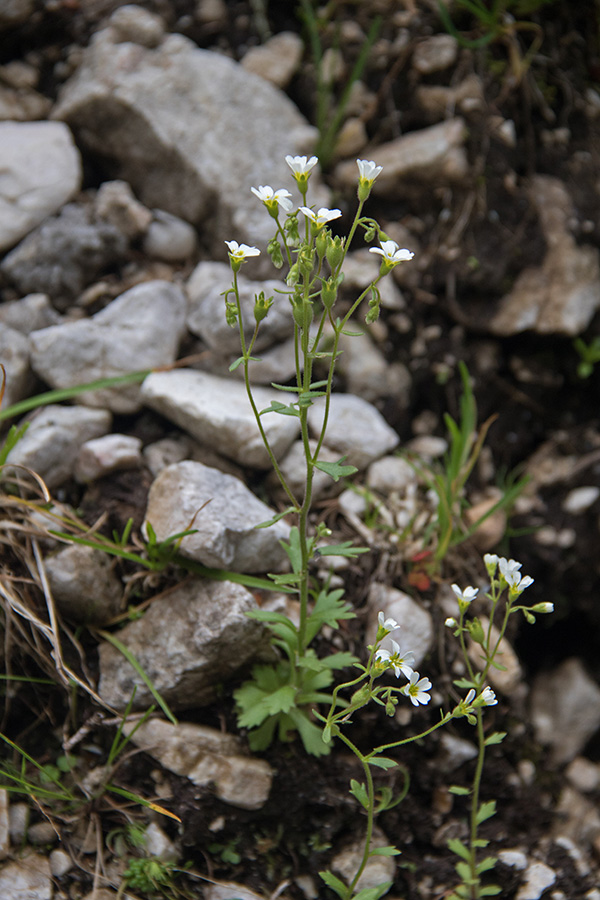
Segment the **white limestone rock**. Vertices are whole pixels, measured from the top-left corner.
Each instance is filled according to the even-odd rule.
[[[304,41],[296,32],[281,32],[269,38],[263,45],[250,48],[243,57],[241,64],[245,70],[263,78],[279,88],[285,89],[298,69],[304,52]]]
[[[44,479],[49,488],[55,488],[72,476],[74,464],[80,447],[85,441],[106,434],[110,429],[112,418],[110,412],[106,410],[50,405],[36,411],[31,418],[28,430],[8,455],[7,464],[21,465],[30,469]]]
[[[164,598],[154,601],[142,618],[126,625],[119,633],[119,639],[135,657],[155,687],[172,709],[201,707],[213,701],[220,685],[251,660],[264,645],[265,633],[263,626],[245,614],[257,606],[251,593],[239,584],[190,578],[173,588]],[[136,686],[135,709],[146,709],[154,700],[145,683],[121,653],[108,642],[102,642],[99,648],[100,667],[99,694],[108,704],[117,709],[124,709]]]
[[[154,481],[149,492],[145,523],[151,523],[159,542],[190,528],[197,531],[183,538],[179,547],[179,553],[210,567],[250,573],[280,571],[287,567],[287,557],[279,541],[288,537],[289,527],[281,521],[260,530],[256,526],[273,518],[275,512],[256,497],[240,479],[194,461],[186,460],[166,467]]]
[[[142,441],[138,438],[133,436],[113,433],[87,442],[81,447],[75,463],[74,474],[77,481],[85,483],[95,480],[113,471],[139,468],[142,463]]]
[[[36,853],[30,853],[16,860],[8,862],[0,868],[0,896],[5,900],[50,900],[53,894],[52,877],[48,858]]]
[[[70,132],[66,125],[60,122],[0,122],[0,251],[12,247],[47,217],[55,213],[79,191],[81,183],[81,161]]]
[[[166,281],[157,280],[139,284],[122,294],[104,309],[90,318],[57,325],[31,334],[31,363],[36,373],[54,388],[70,387],[88,381],[144,370],[174,362],[185,327],[186,299],[180,288]],[[136,412],[141,406],[139,384],[90,391],[80,395],[77,400],[84,405],[106,407],[118,413]]]
[[[197,250],[197,235],[195,229],[186,221],[163,210],[155,209],[153,213],[153,220],[149,226],[143,242],[143,250],[150,257],[169,262],[176,262],[188,260]]]
[[[2,404],[5,408],[26,397],[34,382],[29,363],[29,342],[25,336],[12,328],[0,324],[0,358],[5,370],[5,391]]]
[[[394,449],[399,444],[399,437],[374,406],[361,398],[350,394],[340,394],[334,393],[331,397],[331,403],[325,441],[328,448],[338,451],[347,457],[345,464],[355,465],[359,470],[367,467],[370,463]],[[318,438],[324,419],[324,404],[320,399],[310,408],[308,419],[311,435]]]
[[[169,372],[154,372],[146,378],[142,387],[142,401],[181,427],[203,444],[243,465],[263,469],[271,468],[271,463],[263,443],[243,384],[230,378],[221,378],[200,371],[180,369]],[[268,412],[261,420],[274,454],[279,458],[285,453],[299,433],[299,419]],[[284,403],[287,397],[277,390],[258,387],[253,392],[259,411],[269,407],[274,399]]]

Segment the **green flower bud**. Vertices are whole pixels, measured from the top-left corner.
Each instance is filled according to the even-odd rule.
[[[321,291],[321,299],[324,306],[327,310],[332,309],[337,297],[337,283],[335,278],[331,277],[323,283]]]
[[[226,322],[229,327],[235,327],[237,323],[238,313],[237,305],[234,302],[226,301]]]
[[[261,294],[255,296],[254,316],[257,323],[261,322],[267,315],[269,310],[273,303],[273,297],[265,298],[264,290],[259,293]]]
[[[328,238],[330,238],[330,234],[327,229],[322,229],[317,235],[315,241],[315,246],[317,254],[319,261],[321,261],[325,255],[327,247]]]
[[[334,272],[344,259],[344,239],[339,236],[329,237],[326,254],[328,263]]]
[[[477,617],[466,623],[467,629],[473,641],[481,645],[485,642],[485,634],[480,621]]]
[[[299,279],[299,270],[298,263],[294,263],[291,267],[286,278],[286,282],[288,286],[295,286]]]

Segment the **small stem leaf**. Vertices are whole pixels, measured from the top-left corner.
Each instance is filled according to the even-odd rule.
[[[449,787],[449,792],[456,795],[461,796],[466,796],[471,793],[470,789],[458,785],[454,785]]]
[[[502,890],[499,886],[495,885],[487,885],[479,888],[479,898],[483,897],[496,896],[500,894]]]
[[[389,881],[372,888],[366,888],[353,895],[352,900],[378,900],[388,892],[393,883],[394,882]]]
[[[479,863],[477,864],[476,869],[477,874],[481,874],[484,872],[492,870],[495,866],[497,862],[497,858],[489,856],[485,858]]]
[[[322,460],[316,460],[315,467],[329,475],[335,482],[338,482],[340,478],[347,477],[356,473],[358,470],[355,466],[349,465],[343,465],[344,461],[347,457],[345,456],[336,462],[329,462]]]
[[[393,846],[384,846],[373,849],[370,853],[370,856],[379,856],[390,857],[394,856],[401,855],[401,851]]]
[[[334,891],[342,900],[347,896],[347,887],[343,882],[329,871],[322,871],[318,873],[320,877],[330,889]]]
[[[484,742],[485,746],[489,746],[499,744],[503,741],[506,736],[506,732],[495,732],[487,737]]]
[[[450,839],[448,842],[448,848],[454,853],[460,857],[467,862],[470,862],[471,856],[469,849],[458,839]]]
[[[476,822],[479,826],[479,824],[495,815],[496,811],[496,802],[497,801],[493,800],[482,803],[477,813]]]
[[[363,807],[365,809],[369,809],[369,799],[365,784],[364,783],[360,783],[355,779],[351,779],[350,793],[354,796]]]
[[[377,756],[375,757],[371,757],[366,760],[368,764],[387,770],[396,767],[397,765],[396,761],[382,756]]]

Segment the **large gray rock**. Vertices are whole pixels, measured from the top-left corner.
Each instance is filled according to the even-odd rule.
[[[37,411],[32,417],[27,431],[8,455],[7,463],[27,467],[43,478],[49,488],[57,487],[71,476],[75,460],[82,444],[86,441],[107,433],[111,425],[111,413],[105,410],[50,405]]]
[[[94,222],[90,209],[80,205],[68,204],[59,215],[45,222],[31,233],[5,257],[0,269],[22,294],[40,292],[45,292],[52,298],[56,307],[62,310],[67,309],[78,295],[102,270],[123,259],[128,248],[128,241],[113,225],[104,221]]]
[[[159,542],[188,529],[196,529],[196,533],[184,537],[179,547],[180,553],[207,566],[247,573],[281,571],[286,565],[287,557],[279,542],[288,536],[290,528],[281,521],[265,528],[255,527],[273,518],[275,512],[254,495],[240,479],[194,461],[187,460],[167,466],[158,476],[150,489],[145,522],[151,524]]]
[[[26,337],[15,329],[0,324],[0,360],[4,366],[6,378],[3,402],[4,408],[27,396],[33,380],[29,364],[29,343]]]
[[[0,250],[9,249],[44,219],[56,212],[79,191],[81,181],[81,161],[69,130],[62,122],[1,122],[0,127]]]
[[[426,610],[406,593],[375,581],[371,586],[368,599],[369,613],[366,637],[368,643],[373,643],[377,634],[378,622],[378,613],[382,610],[386,619],[391,618],[398,622],[399,629],[386,636],[380,644],[384,649],[392,650],[391,641],[395,640],[400,647],[401,653],[412,652],[414,656],[413,668],[419,667],[432,648],[434,634],[432,617]]]
[[[169,372],[155,372],[146,378],[142,387],[142,399],[149,406],[184,429],[203,444],[245,466],[270,469],[271,464],[255,420],[244,385],[230,378],[221,378],[200,371],[180,369]],[[299,433],[299,420],[295,417],[269,412],[261,418],[262,424],[275,456],[281,458]],[[253,392],[259,411],[269,407],[272,400],[291,402],[286,394],[274,390],[258,387]]]
[[[133,287],[91,318],[57,325],[31,334],[31,364],[36,373],[54,388],[70,387],[81,383],[147,369],[174,362],[185,327],[186,299],[180,288],[166,281],[150,281]],[[79,402],[86,405],[107,407],[118,413],[132,413],[140,408],[140,385],[133,384],[87,392],[79,396]]]
[[[218,687],[251,659],[264,644],[264,627],[245,614],[256,607],[253,597],[243,586],[229,582],[215,582],[192,578],[181,583],[162,600],[156,600],[141,619],[128,624],[118,633],[119,640],[134,656],[156,689],[173,709],[200,707],[214,701]],[[110,706],[123,710],[136,686],[135,708],[145,708],[154,701],[145,683],[124,656],[110,644],[104,641],[99,648],[100,667],[99,694]]]
[[[223,55],[201,49],[180,34],[168,35],[155,50],[123,39],[112,25],[97,34],[84,54],[83,65],[62,91],[53,115],[70,123],[81,144],[102,155],[113,172],[130,183],[145,205],[163,209],[194,223],[202,223],[225,258],[224,240],[233,238],[253,245],[273,236],[273,224],[249,189],[269,180],[276,189],[290,182],[290,172],[284,160],[286,154],[308,153],[315,133],[284,93]]]
[[[571,232],[571,225],[574,213],[572,201],[564,184],[555,178],[539,175],[532,180],[531,199],[538,212],[540,224],[547,244],[547,252],[541,266],[527,268],[520,273],[510,293],[502,299],[499,310],[489,323],[490,331],[500,335],[513,335],[529,329],[541,334],[556,333],[573,337],[583,332],[600,306],[600,255],[598,249],[590,245],[578,246]]]

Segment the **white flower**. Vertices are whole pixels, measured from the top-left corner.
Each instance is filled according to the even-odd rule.
[[[552,613],[554,610],[554,604],[550,602],[542,602],[537,604],[531,608],[531,612],[544,613]]]
[[[427,692],[432,688],[432,684],[427,677],[421,678],[418,672],[414,671],[411,675],[407,684],[399,690],[408,697],[414,706],[421,704],[426,705],[430,700],[430,696]]]
[[[487,571],[490,577],[493,577],[496,571],[499,561],[499,557],[495,554],[486,553],[483,558],[484,563]]]
[[[314,167],[318,161],[317,157],[313,156],[309,159],[305,156],[299,156],[293,157],[289,155],[284,158],[286,162],[294,174],[295,175],[307,175]]]
[[[229,254],[232,258],[234,260],[238,262],[243,262],[246,258],[260,255],[260,250],[257,248],[249,246],[243,243],[239,245],[237,241],[225,241],[229,249]]]
[[[521,572],[515,572],[512,576],[512,580],[508,582],[510,586],[510,592],[514,595],[519,595],[529,586],[534,583],[534,579],[529,576],[521,576]]]
[[[500,573],[506,582],[510,585],[514,584],[515,576],[521,568],[522,564],[513,559],[508,560],[502,556],[498,561]]]
[[[496,705],[498,701],[497,700],[495,692],[487,685],[481,693],[480,698],[484,705],[489,706]]]
[[[293,205],[290,199],[291,193],[285,189],[279,189],[275,191],[269,186],[261,186],[258,188],[251,187],[251,191],[269,208],[279,205],[287,212],[291,211]]]
[[[378,622],[379,626],[388,632],[388,633],[395,630],[401,626],[392,618],[385,619],[384,612],[380,611],[378,614]]]
[[[445,623],[444,623],[446,627],[453,628],[457,626],[457,620],[453,617],[449,617],[445,619]]]
[[[356,160],[359,171],[359,178],[371,184],[375,180],[382,170],[383,166],[377,166],[374,161],[360,160]]]
[[[466,588],[462,591],[456,584],[452,584],[451,587],[456,596],[459,601],[467,604],[471,603],[473,599],[477,596],[479,589],[470,586]]]
[[[403,654],[400,653],[400,648],[396,641],[391,640],[392,652],[384,648],[379,648],[376,652],[376,661],[385,665],[386,668],[392,668],[397,678],[402,674],[409,679],[413,674],[413,669],[410,663],[414,662],[414,654],[410,651]]]
[[[381,255],[383,259],[389,266],[394,266],[401,262],[410,260],[414,257],[414,253],[406,249],[400,249],[397,243],[394,240],[380,241],[380,248],[373,247],[369,248],[369,252]]]
[[[475,689],[471,688],[465,698],[463,702],[464,706],[467,707],[471,706],[476,695]]]
[[[321,227],[329,222],[342,216],[341,210],[337,209],[320,208],[316,214],[311,208],[302,206],[300,209],[308,219],[309,218],[316,226]]]

